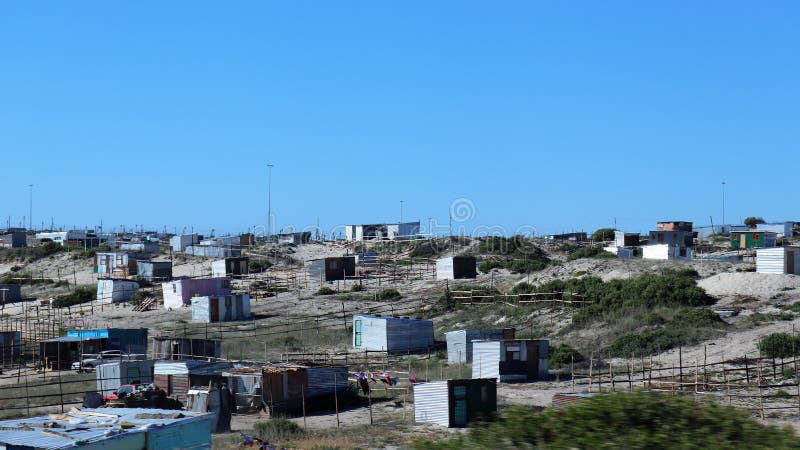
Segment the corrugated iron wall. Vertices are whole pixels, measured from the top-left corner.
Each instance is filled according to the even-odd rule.
[[[433,423],[446,427],[450,427],[449,402],[449,390],[447,381],[434,381],[431,382],[414,385],[414,413],[416,422]]]
[[[473,342],[473,349],[472,378],[486,378],[499,380],[499,370],[501,345],[501,341],[486,341],[484,342]]]

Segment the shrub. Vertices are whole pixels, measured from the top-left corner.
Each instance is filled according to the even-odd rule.
[[[59,296],[54,299],[52,303],[52,307],[62,308],[78,304],[80,304],[92,301],[96,299],[96,290],[90,287],[79,286],[71,293]]]
[[[520,406],[509,408],[498,421],[474,426],[468,432],[443,440],[418,439],[412,442],[413,448],[438,450],[471,448],[476,449],[564,449],[568,448],[683,449],[689,448],[710,450],[739,448],[778,449],[798,448],[800,441],[792,430],[759,423],[744,410],[712,403],[697,403],[690,397],[672,396],[667,394],[636,392],[596,395],[561,410],[549,408],[538,414],[531,409]]]
[[[248,268],[250,272],[262,272],[268,269],[274,265],[265,259],[250,259],[248,262]]]
[[[552,368],[559,368],[571,364],[571,362],[580,362],[585,359],[583,355],[567,344],[560,344],[551,349],[549,357],[549,366]]]
[[[545,268],[549,264],[550,259],[545,252],[523,236],[514,236],[510,238],[493,236],[481,239],[478,252],[494,256],[485,260],[479,267],[480,272],[487,273],[495,268],[505,268],[517,273],[527,273]]]
[[[279,417],[274,417],[267,421],[263,422],[259,422],[254,425],[254,433],[260,438],[268,442],[282,441],[304,434],[302,428],[295,423],[285,418]]]
[[[601,228],[592,233],[591,238],[594,241],[606,241],[613,240],[616,229],[614,228]]]
[[[396,289],[392,288],[388,288],[380,291],[377,295],[378,300],[398,300],[402,298],[402,295]]]
[[[583,247],[569,254],[568,261],[570,261],[582,258],[614,258],[617,256],[605,250],[599,245],[594,246],[589,246]]]
[[[316,293],[316,295],[330,295],[337,294],[335,290],[326,286],[322,286]]]
[[[350,291],[353,292],[360,292],[365,290],[365,287],[362,285],[364,284],[358,283],[360,284],[355,284],[351,287]]]
[[[781,332],[782,333],[774,333],[763,337],[759,340],[758,347],[762,354],[768,357],[785,358],[800,354],[800,337]]]

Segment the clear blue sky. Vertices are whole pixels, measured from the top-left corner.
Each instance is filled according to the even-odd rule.
[[[401,199],[405,218],[447,222],[451,202],[466,197],[475,207],[475,215],[462,226],[498,225],[511,232],[520,226],[534,227],[540,234],[613,225],[632,231],[647,231],[659,219],[682,219],[704,224],[722,219],[721,181],[727,181],[727,222],[757,214],[769,220],[800,220],[796,211],[800,93],[800,3],[776,2],[530,2],[308,2],[73,2],[4,3],[0,7],[0,141],[3,173],[0,217],[17,225],[28,212],[28,183],[34,183],[34,221],[64,225],[169,227],[194,226],[196,230],[242,231],[266,221],[267,162],[274,163],[272,201],[276,227],[356,223],[398,220]]]

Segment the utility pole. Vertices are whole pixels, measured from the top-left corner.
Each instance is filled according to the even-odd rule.
[[[32,194],[33,184],[29,184],[29,229],[33,230],[32,209]]]
[[[404,201],[402,200],[400,200],[400,219],[399,223],[402,224],[403,222],[403,205]]]
[[[725,224],[725,190],[726,182],[722,180],[722,224],[723,228]]]
[[[267,164],[268,170],[268,207],[267,228],[266,235],[268,243],[271,236],[271,179],[272,169],[274,165],[270,163]]]

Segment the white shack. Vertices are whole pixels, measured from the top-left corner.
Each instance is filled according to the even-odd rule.
[[[800,246],[787,246],[785,247],[762,248],[756,249],[756,272],[760,273],[783,274],[789,274],[800,275]]]
[[[249,294],[240,294],[236,295],[210,296],[195,297],[191,299],[192,316],[192,320],[196,321],[209,323],[233,321],[246,320],[251,318],[250,305],[250,298]]]
[[[127,280],[107,279],[98,280],[96,301],[100,303],[112,303],[123,302],[131,300],[139,288],[139,284],[136,282]]]
[[[642,246],[642,259],[662,260],[683,259],[691,259],[691,247],[668,244],[655,244],[651,245]]]
[[[353,318],[353,348],[364,350],[385,351],[389,353],[403,353],[424,351],[433,346],[434,340],[433,322],[429,320],[364,314],[355,314]]]

